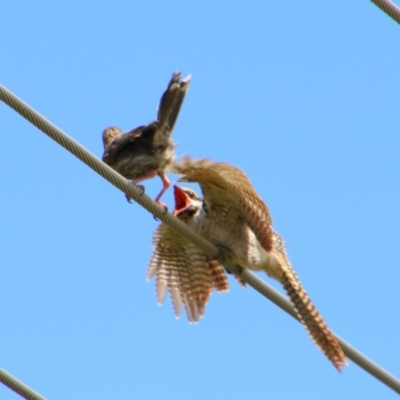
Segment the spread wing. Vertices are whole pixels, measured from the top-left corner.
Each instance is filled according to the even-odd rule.
[[[173,163],[170,170],[181,175],[181,181],[198,182],[201,186],[205,201],[209,200],[212,204],[220,204],[226,208],[234,208],[247,223],[250,228],[254,233],[260,243],[266,251],[270,251],[273,246],[273,238],[272,221],[267,207],[253,187],[248,177],[238,168],[225,163],[216,162],[212,162],[208,159],[194,160],[186,156],[181,161]]]
[[[156,278],[157,299],[159,304],[163,302],[167,289],[170,293],[176,318],[180,316],[181,308],[183,303],[189,322],[196,322],[204,315],[205,307],[213,288],[220,292],[229,290],[229,288],[224,269],[218,262],[211,260],[194,245],[182,238],[174,230],[162,224],[156,230],[153,236],[153,243],[154,249],[147,272],[147,279]]]
[[[287,257],[283,239],[273,230],[271,218],[267,207],[260,197],[255,191],[246,175],[239,169],[224,163],[214,163],[206,159],[195,161],[186,156],[182,161],[172,164],[171,170],[181,175],[183,181],[198,182],[202,189],[205,201],[209,200],[214,205],[221,204],[226,213],[233,209],[237,212],[239,217],[246,221],[248,225],[253,232],[264,249],[273,255],[279,263],[282,275],[280,280],[292,303],[300,319],[305,326],[313,340],[335,366],[340,371],[346,363],[346,359],[338,342],[309,298]]]

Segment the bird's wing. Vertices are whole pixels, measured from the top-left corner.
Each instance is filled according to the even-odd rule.
[[[205,200],[210,200],[213,204],[218,203],[226,207],[232,207],[236,209],[254,233],[262,246],[266,251],[270,251],[273,246],[273,239],[272,220],[267,207],[253,187],[249,179],[244,172],[237,168],[225,163],[217,162],[212,162],[207,159],[194,160],[186,155],[181,161],[173,163],[169,169],[173,172],[180,174],[182,181],[197,182],[200,184]]]
[[[168,258],[168,254],[166,255],[167,248],[159,244],[165,230],[165,225],[160,224],[154,233],[152,241],[155,248],[155,250],[152,254],[148,267],[147,272],[147,280],[152,280],[155,276],[156,280],[156,287],[157,301],[160,306],[163,303],[168,286],[169,280],[168,266],[165,262],[165,258]],[[180,312],[181,311],[177,312],[179,307],[175,307],[175,303],[174,305],[175,313],[178,318],[180,316]]]
[[[218,292],[228,292],[229,290],[229,285],[224,267],[217,261],[208,259],[208,265],[211,272],[211,276],[213,288]]]
[[[146,142],[151,143],[155,134],[158,124],[157,120],[147,125],[144,125],[137,127],[118,137],[114,140],[104,153],[103,157],[103,161],[107,162],[117,158],[122,153],[126,153],[133,152],[141,146],[146,145]]]
[[[255,191],[246,175],[239,169],[224,163],[213,163],[208,160],[201,160],[195,161],[186,156],[182,161],[173,163],[171,168],[182,176],[182,180],[199,183],[202,189],[205,200],[222,205],[225,209],[230,208],[235,208],[239,215],[248,225],[264,249],[275,257],[280,267],[281,276],[279,279],[288,295],[300,319],[305,326],[313,340],[322,350],[339,371],[346,363],[346,359],[338,342],[312,303],[290,263],[287,256],[283,239],[273,230],[271,218],[267,207],[260,197]]]
[[[172,229],[162,224],[156,230],[153,236],[154,251],[149,264],[147,275],[147,279],[151,279],[156,276],[157,298],[160,305],[164,298],[167,288],[170,292],[172,301],[176,317],[180,316],[181,304],[184,304],[189,322],[196,322],[204,315],[204,311],[213,287],[218,291],[228,291],[228,283],[222,266],[217,263],[211,262],[206,255],[199,250],[196,246],[182,238]]]

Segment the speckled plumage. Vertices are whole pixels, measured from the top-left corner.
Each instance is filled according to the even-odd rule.
[[[166,166],[173,160],[174,156],[175,143],[171,140],[171,135],[190,82],[190,76],[181,81],[180,78],[180,73],[174,73],[166,89],[161,98],[157,118],[157,120],[147,125],[139,126],[124,134],[118,127],[109,127],[103,131],[103,144],[104,148],[103,161],[126,178],[131,180],[135,184],[146,179],[159,175],[163,182],[163,189],[157,197],[157,202],[169,186],[169,181],[165,173]]]
[[[206,305],[213,288],[219,292],[225,292],[229,290],[229,286],[223,266],[216,261],[212,260],[194,245],[182,237],[166,225],[160,224],[153,236],[154,251],[150,261],[147,273],[147,279],[156,278],[157,302],[162,305],[167,289],[170,293],[176,318],[180,316],[182,305],[184,305],[189,322],[197,322],[204,314]],[[184,211],[176,213],[177,217],[190,226],[196,225],[201,216],[202,201],[192,189],[184,189],[193,196]]]
[[[313,340],[340,372],[347,361],[338,342],[312,303],[301,284],[288,259],[283,240],[274,230],[268,208],[257,193],[246,175],[240,169],[221,162],[212,162],[206,159],[194,160],[186,156],[182,161],[171,164],[170,171],[181,174],[181,181],[196,182],[200,184],[203,194],[206,207],[206,214],[194,228],[201,235],[209,240],[222,250],[229,250],[228,255],[229,259],[242,267],[254,270],[264,270],[269,276],[281,282],[291,301],[301,321],[305,326]]]

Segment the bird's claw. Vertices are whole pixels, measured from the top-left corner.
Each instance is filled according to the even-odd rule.
[[[145,192],[145,187],[143,185],[133,184],[141,191],[140,195],[143,195]]]
[[[138,188],[141,192],[138,194],[143,195],[145,192],[145,187],[142,185],[134,184],[136,183],[132,182],[133,185]],[[125,193],[126,200],[127,198],[128,203],[132,203],[131,198],[126,194]]]
[[[162,207],[163,211],[163,213],[164,215],[168,213],[168,209],[167,205],[163,203],[157,202],[157,204],[158,204]],[[160,221],[159,220],[154,214],[153,217],[156,221]]]

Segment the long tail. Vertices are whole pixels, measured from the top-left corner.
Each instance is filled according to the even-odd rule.
[[[345,356],[341,347],[337,340],[326,324],[298,280],[294,282],[293,277],[284,273],[284,277],[281,281],[291,301],[294,306],[298,316],[306,328],[312,339],[339,371],[347,364]]]
[[[283,240],[280,236],[276,234],[275,241],[274,252],[282,268],[282,276],[280,280],[292,303],[300,320],[306,328],[311,338],[338,370],[340,372],[347,363],[346,358],[339,343],[331,331],[328,327],[316,308],[307,294],[300,281],[287,258]]]

